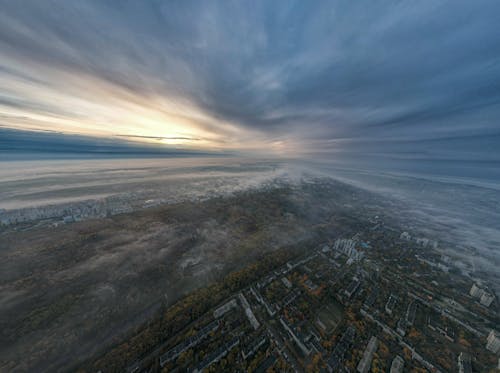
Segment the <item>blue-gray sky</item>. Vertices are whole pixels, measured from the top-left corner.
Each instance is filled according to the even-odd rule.
[[[166,146],[215,151],[236,150],[338,161],[374,161],[379,164],[410,159],[416,162],[476,161],[499,165],[500,154],[500,1],[195,1],[73,1],[1,0],[0,20],[0,125],[12,129],[49,130],[64,134],[78,134],[122,140],[145,141]]]

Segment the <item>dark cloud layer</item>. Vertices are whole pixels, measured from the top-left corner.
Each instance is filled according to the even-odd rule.
[[[180,157],[207,156],[211,157],[229,155],[221,152],[216,153],[198,150],[177,149],[172,147],[161,147],[150,144],[144,144],[116,139],[103,139],[92,137],[69,135],[48,131],[23,131],[0,128],[0,160],[6,160],[60,158],[103,157],[109,158],[114,157]]]
[[[421,1],[417,2],[289,1],[198,1],[167,2],[163,1],[6,1],[1,1],[0,32],[0,81],[21,81],[36,87],[48,85],[67,89],[62,78],[51,81],[36,73],[46,65],[65,74],[87,77],[118,87],[122,96],[161,97],[188,103],[204,116],[196,122],[203,129],[240,144],[250,141],[249,137],[219,126],[219,122],[228,123],[265,145],[274,142],[281,144],[285,153],[366,164],[383,164],[385,159],[442,160],[500,162],[500,3],[496,1]],[[24,109],[37,113],[49,113],[56,117],[85,117],[85,113],[35,100],[23,100],[8,92],[0,95],[0,108]],[[14,61],[29,61],[28,65],[18,68]]]

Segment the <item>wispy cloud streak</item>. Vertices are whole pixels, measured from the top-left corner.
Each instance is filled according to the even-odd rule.
[[[122,136],[137,140],[155,142],[177,142],[186,146],[217,150],[225,149],[273,152],[286,155],[331,158],[339,155],[370,159],[375,155],[390,153],[397,157],[410,153],[431,157],[445,147],[449,159],[464,157],[462,151],[476,158],[495,158],[489,144],[483,149],[480,143],[490,144],[492,134],[498,140],[500,111],[500,6],[497,1],[471,2],[419,2],[415,3],[330,1],[240,2],[187,1],[172,3],[151,0],[140,2],[90,1],[74,3],[56,1],[1,1],[0,30],[0,83],[3,87],[0,97],[0,124],[19,129],[41,129],[108,137]]]

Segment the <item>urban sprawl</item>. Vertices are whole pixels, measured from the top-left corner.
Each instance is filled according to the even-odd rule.
[[[500,335],[496,329],[499,324],[497,299],[486,283],[475,279],[455,264],[453,259],[439,253],[437,242],[424,238],[414,238],[408,233],[385,229],[381,223],[351,237],[334,239],[318,246],[303,256],[288,260],[257,281],[240,289],[175,335],[166,340],[128,366],[127,372],[185,371],[194,372],[247,371],[256,372],[301,371],[322,372],[450,372],[494,371],[499,368]]]

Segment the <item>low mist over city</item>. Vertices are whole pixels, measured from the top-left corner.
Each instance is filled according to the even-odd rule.
[[[222,1],[0,0],[0,372],[156,373],[175,372],[350,372],[500,372],[500,3],[495,1]]]

